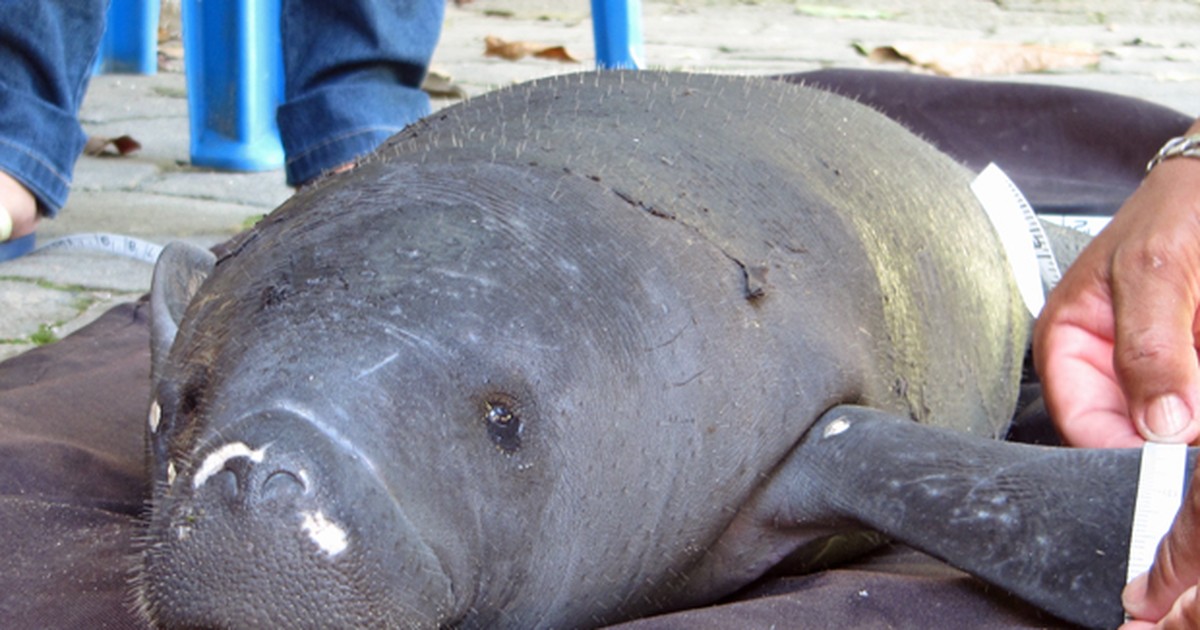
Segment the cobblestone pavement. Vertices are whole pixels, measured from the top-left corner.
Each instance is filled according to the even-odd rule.
[[[643,0],[646,61],[651,67],[740,74],[761,74],[810,70],[823,67],[877,67],[911,71],[911,65],[872,62],[863,54],[878,47],[930,43],[984,42],[1041,45],[1094,55],[1085,67],[999,76],[995,78],[1087,87],[1142,97],[1195,115],[1200,113],[1200,0],[813,0],[809,1]],[[71,199],[59,218],[41,225],[39,242],[77,233],[104,232],[129,235],[159,243],[180,239],[208,246],[235,234],[290,196],[281,171],[258,173],[217,173],[189,166],[185,87],[180,61],[170,61],[154,76],[104,75],[93,80],[80,116],[88,133],[109,138],[129,134],[140,141],[144,148],[126,157],[81,157]],[[555,74],[585,70],[594,64],[589,3],[582,0],[478,0],[449,6],[433,70],[446,75],[470,97],[512,83]],[[106,254],[52,249],[0,264],[0,360],[74,331],[117,302],[135,299],[149,288],[150,265]],[[514,61],[483,55],[486,36],[564,46],[580,62],[568,63],[530,58]],[[459,99],[438,98],[434,107],[450,106]],[[179,50],[178,42],[166,41],[163,50]],[[168,10],[164,22],[170,31],[171,16]]]

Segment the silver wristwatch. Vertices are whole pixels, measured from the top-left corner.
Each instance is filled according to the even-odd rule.
[[[1146,168],[1147,173],[1161,162],[1167,159],[1180,156],[1195,158],[1200,158],[1200,134],[1194,134],[1192,135],[1184,136],[1173,138],[1167,142],[1149,162]]]

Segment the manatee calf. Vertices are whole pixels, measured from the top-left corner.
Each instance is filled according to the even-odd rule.
[[[219,256],[174,244],[156,267],[152,294],[154,395],[147,428],[154,499],[136,586],[140,607],[152,622],[170,627],[588,627],[706,603],[745,586],[782,561],[804,567],[850,557],[887,535],[936,555],[1071,621],[1097,626],[1117,623],[1138,454],[1025,447],[995,442],[1012,412],[1030,324],[993,230],[967,187],[972,174],[874,111],[825,92],[766,80],[664,73],[607,72],[560,77],[505,89],[441,112],[399,134],[355,170],[297,194]]]

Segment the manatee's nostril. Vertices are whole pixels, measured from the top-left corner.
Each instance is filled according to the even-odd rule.
[[[230,500],[236,499],[240,493],[238,476],[234,471],[227,468],[220,471],[212,476],[208,483],[215,488],[215,490],[220,496]]]
[[[303,494],[307,488],[306,478],[302,471],[298,474],[288,470],[280,469],[269,474],[262,484],[261,494],[263,501],[277,501],[281,502],[293,500]]]

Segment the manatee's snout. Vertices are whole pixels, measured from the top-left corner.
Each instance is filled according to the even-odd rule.
[[[139,593],[145,612],[152,622],[166,627],[364,627],[437,625],[447,620],[451,606],[449,580],[438,559],[407,518],[397,500],[380,479],[372,462],[344,439],[304,414],[272,409],[241,418],[218,433],[200,441],[187,465],[168,463],[168,485],[156,494]]]

